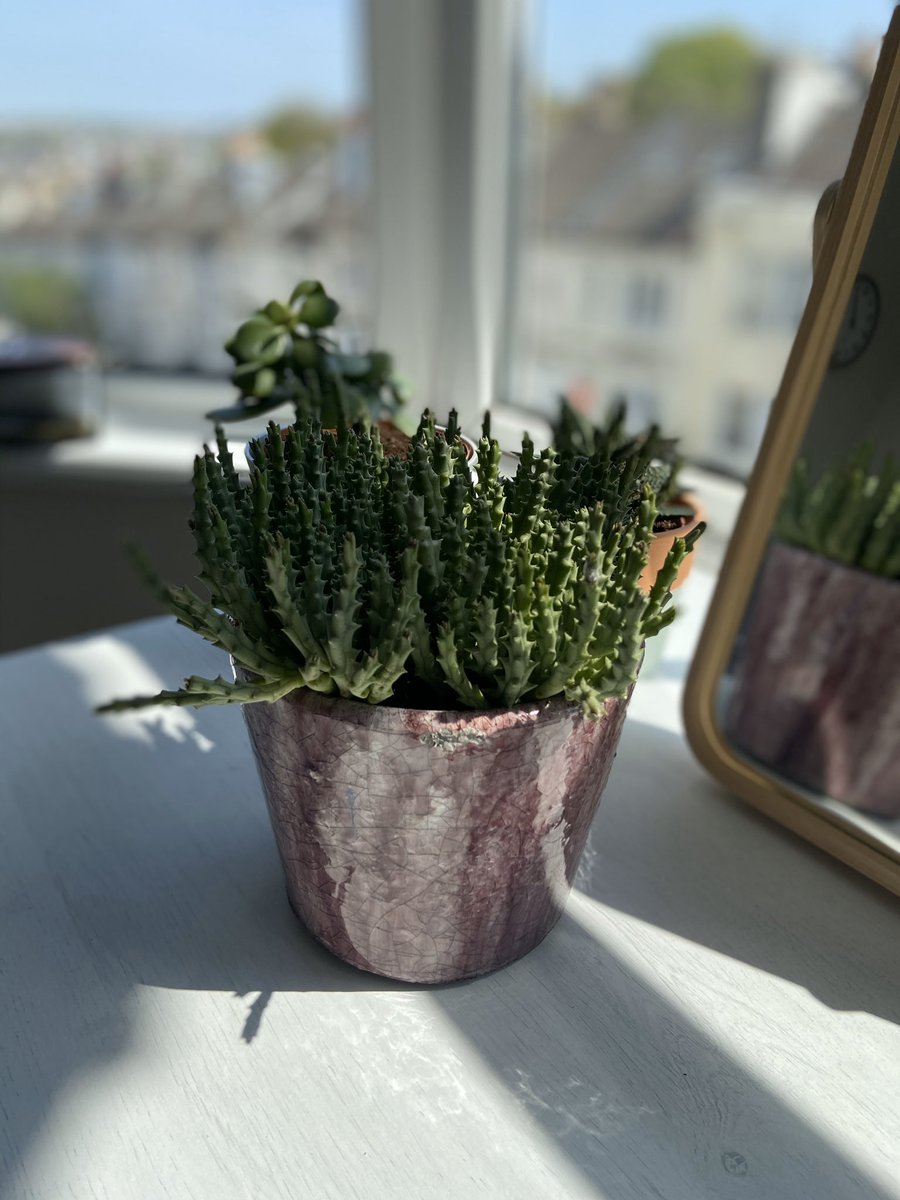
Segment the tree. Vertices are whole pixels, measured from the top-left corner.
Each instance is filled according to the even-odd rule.
[[[657,43],[639,69],[634,82],[633,101],[635,114],[642,117],[654,116],[664,112],[717,113],[728,116],[742,116],[748,112],[754,100],[756,85],[765,59],[759,48],[740,31],[721,27],[673,37]]]
[[[0,312],[30,333],[93,337],[96,333],[96,324],[87,293],[80,283],[70,275],[52,268],[34,267],[5,269],[0,274]]]
[[[288,158],[296,158],[312,150],[323,149],[332,144],[336,137],[336,122],[334,118],[312,107],[299,105],[281,107],[264,120],[260,131],[263,137],[274,150]]]

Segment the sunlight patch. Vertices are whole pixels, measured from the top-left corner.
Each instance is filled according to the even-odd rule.
[[[141,655],[123,640],[110,636],[100,636],[75,644],[64,644],[48,647],[49,657],[74,674],[79,679],[86,702],[92,707],[109,701],[110,680],[115,680],[117,695],[155,694],[167,686]],[[111,715],[102,718],[115,734],[152,746],[159,734],[179,743],[190,742],[205,754],[214,748],[214,743],[197,728],[196,716],[190,709],[161,707]]]

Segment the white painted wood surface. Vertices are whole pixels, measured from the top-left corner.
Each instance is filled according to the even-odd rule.
[[[697,571],[683,593],[688,617],[652,678],[641,681],[575,893],[561,925],[531,957],[489,978],[452,987],[414,988],[355,972],[310,941],[288,910],[266,815],[239,712],[171,710],[98,720],[91,704],[218,668],[217,653],[165,620],[146,623],[1,659],[3,757],[0,844],[0,1194],[6,1200],[348,1200],[462,1198],[653,1200],[896,1200],[900,1195],[900,964],[897,901],[727,797],[695,766],[679,730],[680,676],[705,589]]]

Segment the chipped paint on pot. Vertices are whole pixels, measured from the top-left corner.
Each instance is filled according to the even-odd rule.
[[[520,958],[536,946],[560,919],[618,743],[628,701],[609,701],[600,719],[586,719],[578,707],[558,699],[504,710],[458,712],[374,706],[300,690],[275,703],[246,705],[243,711],[255,753],[293,909],[311,932],[341,959],[368,971],[409,982],[440,983],[481,975]]]

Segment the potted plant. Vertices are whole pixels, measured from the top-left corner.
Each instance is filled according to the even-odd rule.
[[[400,410],[406,402],[404,386],[394,374],[393,358],[388,352],[372,349],[360,354],[342,352],[333,328],[341,309],[318,280],[303,280],[296,285],[288,301],[271,300],[240,325],[223,347],[236,362],[230,378],[239,390],[235,403],[206,414],[211,421],[226,422],[258,418],[285,406],[292,406],[296,415],[315,414],[326,428],[335,429],[339,423],[376,422],[385,452],[406,457],[412,440],[398,422]],[[474,464],[475,444],[463,437],[468,460]]]
[[[678,476],[682,464],[677,439],[664,437],[655,423],[632,437],[626,433],[627,403],[621,399],[612,405],[604,422],[596,425],[562,398],[553,432],[553,445],[562,463],[584,459],[634,472],[651,486],[656,497],[657,510],[647,563],[642,579],[642,587],[649,592],[676,539],[689,536],[704,522],[704,512],[696,497],[683,490]],[[683,584],[693,564],[693,555],[686,557],[672,586],[673,591]]]
[[[355,354],[342,351],[332,330],[341,308],[318,280],[303,280],[297,284],[287,302],[272,299],[241,324],[224,346],[235,363],[230,379],[239,390],[235,404],[207,413],[209,419],[219,422],[257,418],[283,406],[291,405],[297,415],[314,411],[327,426],[336,427],[338,420],[390,421],[404,403],[403,385],[394,376],[393,360],[387,352],[376,350]]]
[[[900,696],[900,473],[890,459],[873,471],[871,449],[863,448],[853,459],[829,469],[813,482],[804,460],[798,461],[784,498],[753,598],[745,632],[732,669],[731,697],[724,714],[727,731],[737,746],[789,780],[861,810],[888,816],[900,816],[900,759],[897,742]]]
[[[341,958],[369,971],[413,982],[444,982],[488,972],[529,952],[558,921],[612,760],[645,641],[671,620],[670,586],[694,538],[678,540],[649,594],[639,587],[656,511],[653,492],[639,483],[602,505],[586,498],[586,477],[559,474],[553,450],[537,455],[527,438],[514,479],[499,476],[500,449],[486,422],[478,448],[478,472],[470,473],[454,416],[442,438],[426,413],[406,458],[386,454],[376,427],[340,425],[329,433],[315,416],[302,416],[285,432],[273,423],[252,445],[249,486],[240,481],[220,428],[216,454],[208,449],[195,461],[193,531],[207,597],[154,581],[160,597],[180,622],[232,655],[235,679],[189,677],[181,689],[106,705],[109,712],[151,704],[243,704],[293,907],[312,933]]]

